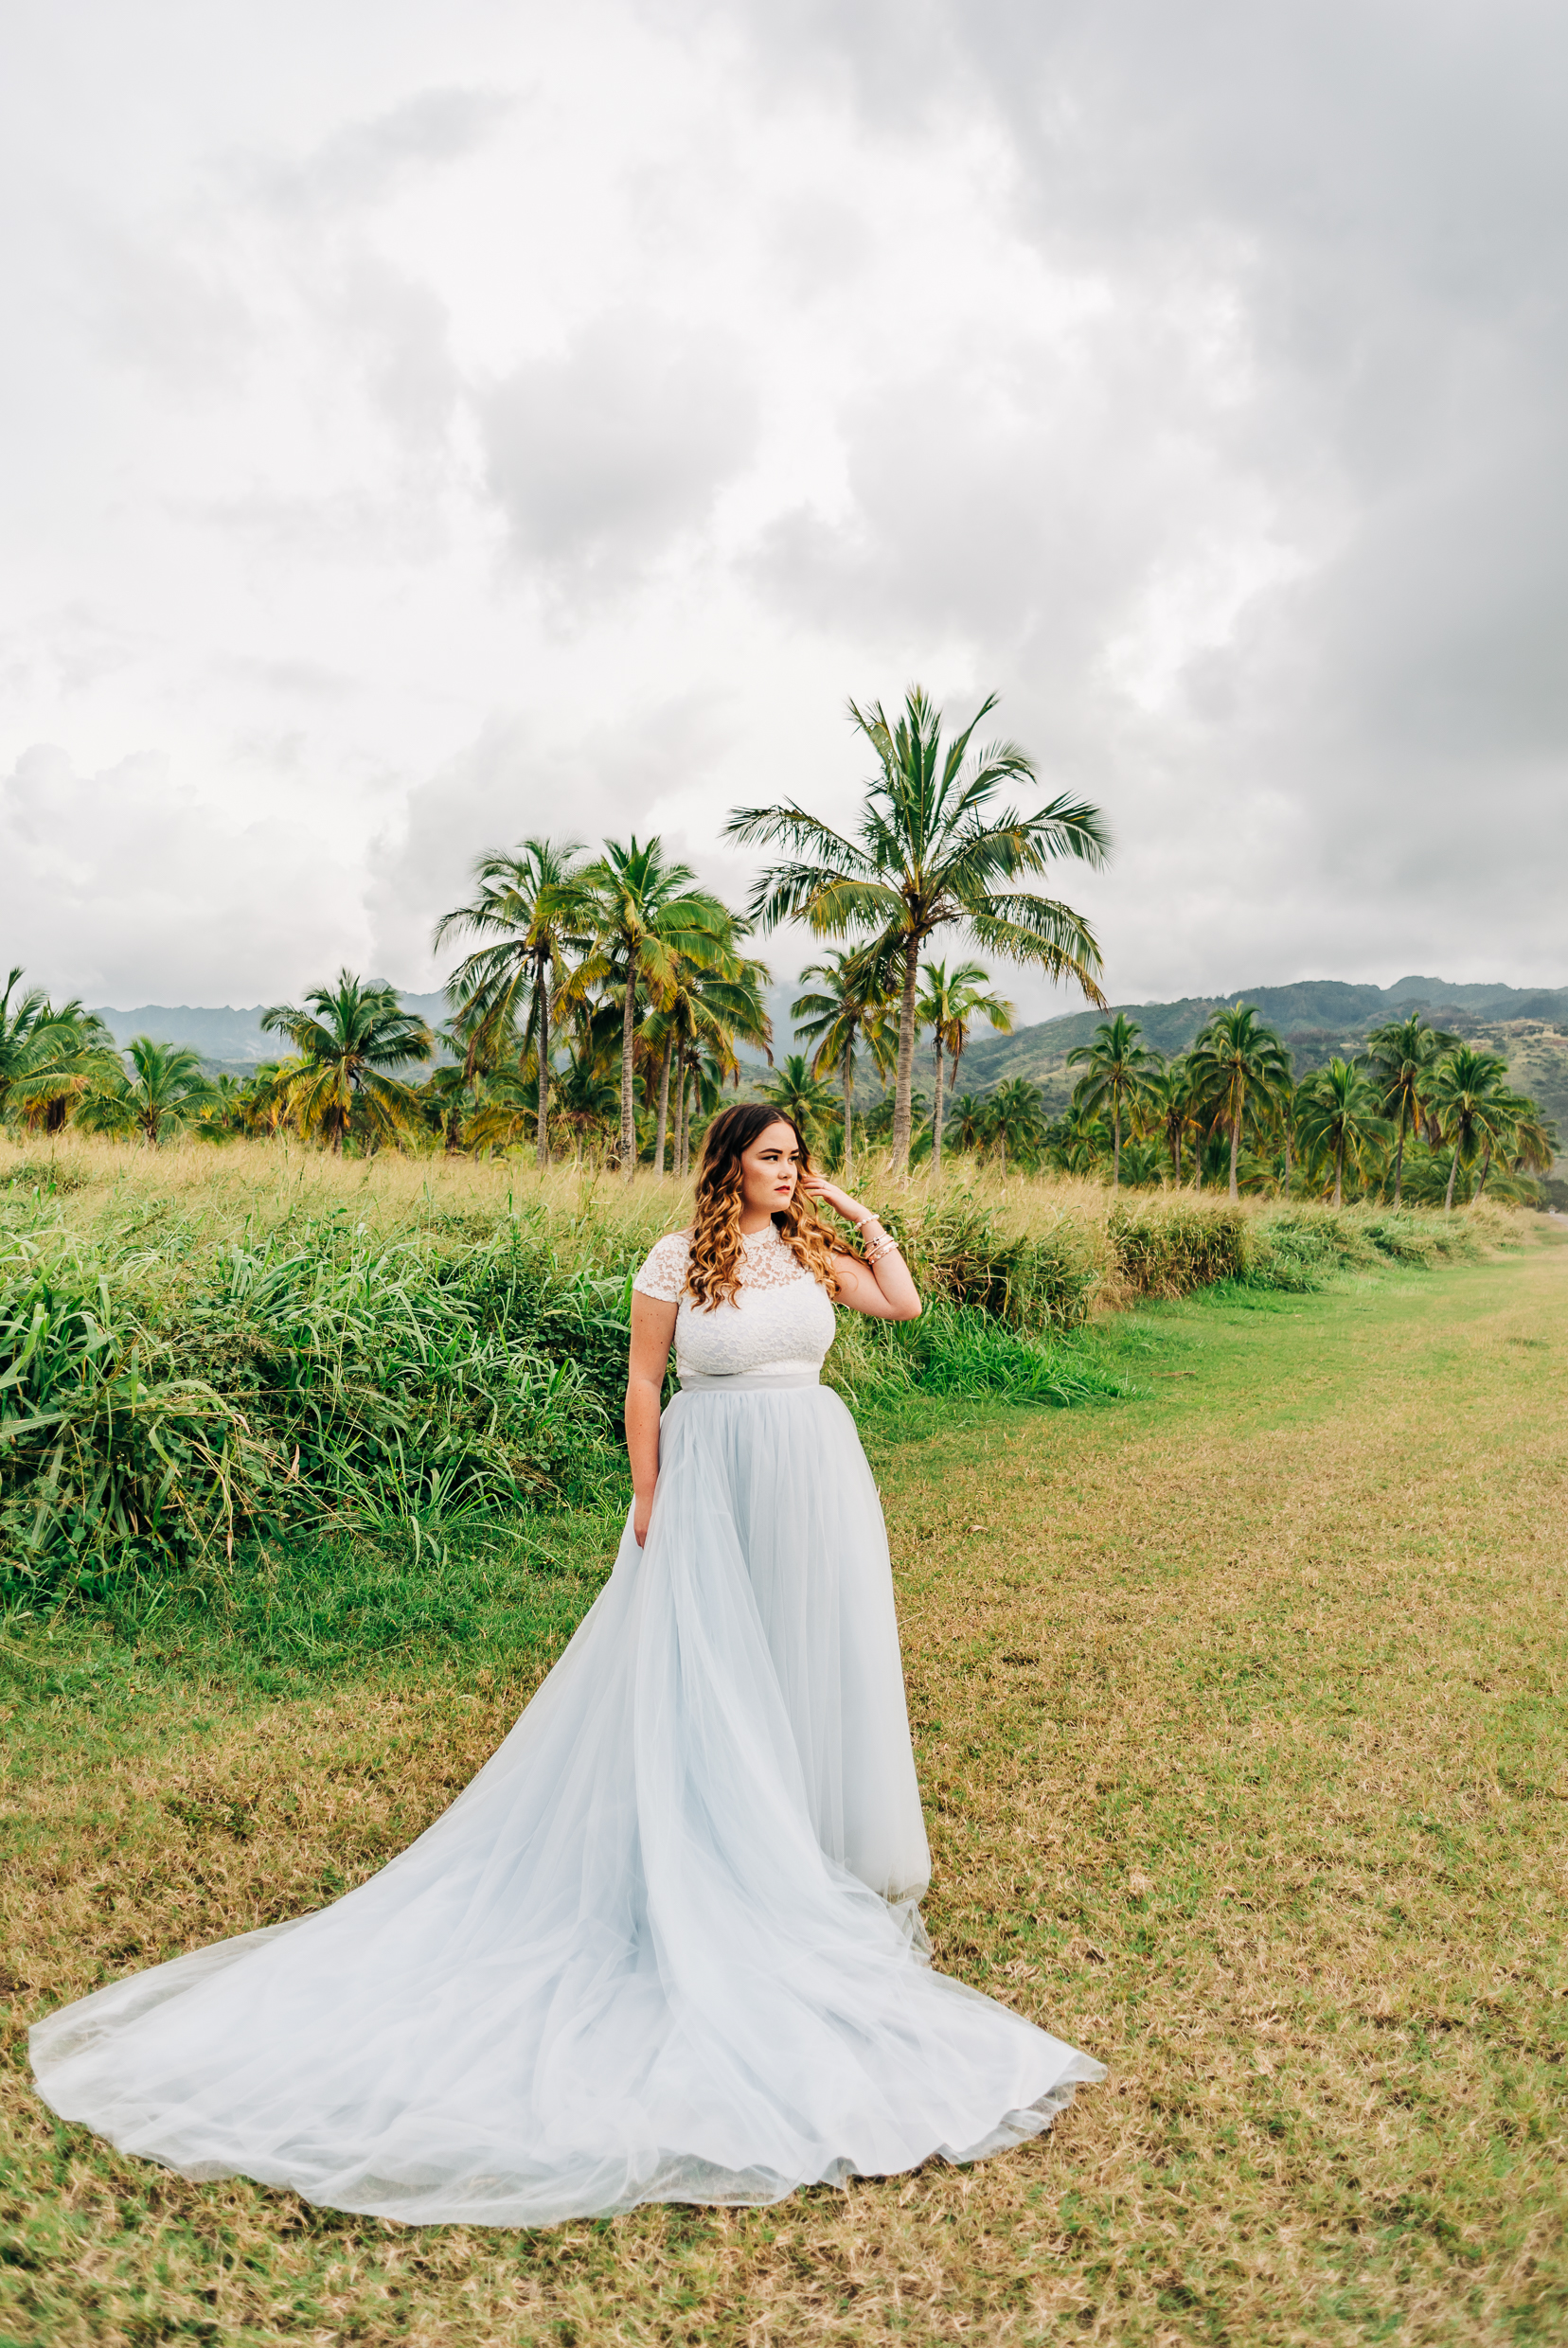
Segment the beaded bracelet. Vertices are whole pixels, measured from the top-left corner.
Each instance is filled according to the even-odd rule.
[[[896,1237],[889,1234],[876,1216],[868,1216],[857,1227],[865,1246],[864,1259],[868,1267],[874,1268],[884,1256],[899,1251],[900,1243]],[[868,1232],[877,1236],[867,1240],[865,1236]]]

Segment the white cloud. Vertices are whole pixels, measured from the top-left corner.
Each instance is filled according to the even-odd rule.
[[[0,954],[73,991],[214,1000],[279,996],[348,959],[429,984],[428,931],[481,848],[539,829],[660,831],[737,897],[747,868],[721,835],[728,806],[790,792],[843,819],[864,775],[842,706],[922,678],[958,712],[992,685],[1046,782],[1101,799],[1119,843],[1110,874],[1062,880],[1098,921],[1118,996],[1301,975],[1567,977],[1558,899],[1568,796],[1562,283],[1568,257],[1567,29],[1529,1],[1402,0],[1068,3],[589,0],[577,11],[390,0],[376,12],[281,0],[263,20],[154,0],[134,14],[88,0],[76,11],[21,10],[0,95],[0,237],[16,360],[0,378],[0,751],[8,851],[0,867]]]

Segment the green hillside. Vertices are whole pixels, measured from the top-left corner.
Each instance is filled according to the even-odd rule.
[[[1511,1079],[1568,1133],[1568,989],[1534,989],[1409,976],[1389,988],[1330,980],[1305,981],[1287,986],[1242,987],[1220,996],[1112,1005],[1138,1023],[1147,1041],[1167,1057],[1187,1047],[1214,1006],[1238,1000],[1252,1003],[1289,1042],[1297,1076],[1360,1049],[1371,1026],[1422,1007],[1433,1023],[1480,1042],[1507,1058]],[[1089,1040],[1108,1013],[1086,1009],[1017,1030],[1012,1036],[977,1035],[962,1060],[959,1086],[981,1092],[1007,1078],[1025,1077],[1042,1085],[1052,1106],[1066,1102],[1076,1073],[1064,1065],[1067,1052]]]

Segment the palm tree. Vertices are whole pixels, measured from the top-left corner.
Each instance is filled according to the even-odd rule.
[[[842,1174],[846,1185],[853,1185],[853,1107],[857,1041],[864,1039],[879,1074],[885,1079],[897,1057],[889,1043],[888,1000],[882,965],[874,954],[839,951],[801,969],[801,981],[820,980],[820,989],[800,994],[790,1006],[796,1036],[815,1048],[811,1068],[814,1076],[839,1076],[843,1096]]]
[[[675,1153],[678,1169],[684,1171],[686,1093],[690,1075],[704,1050],[713,1058],[730,1081],[739,1083],[740,1069],[735,1047],[739,1041],[757,1045],[772,1062],[772,1025],[761,992],[769,977],[765,965],[727,951],[704,964],[680,952],[673,957],[671,989],[663,1005],[644,1021],[642,1034],[659,1076],[654,1157],[656,1169],[663,1177],[671,1073],[675,1078]]]
[[[24,974],[22,965],[11,968],[4,992],[0,997],[0,1114],[9,1110],[10,1091],[19,1078],[30,1072],[34,1039],[51,1016],[47,996],[44,988],[34,987],[11,1001]]]
[[[585,1142],[594,1137],[607,1137],[614,1131],[620,1100],[619,1089],[591,1032],[582,1031],[570,1048],[565,1068],[558,1070],[554,1088],[560,1123],[573,1137],[576,1157],[580,1165]]]
[[[1452,1212],[1456,1178],[1461,1160],[1469,1165],[1482,1147],[1493,1147],[1508,1124],[1506,1062],[1499,1057],[1477,1051],[1470,1043],[1461,1041],[1437,1062],[1428,1086],[1427,1102],[1444,1145],[1452,1145],[1452,1154],[1445,1197],[1445,1212]]]
[[[629,844],[607,842],[603,853],[580,873],[592,942],[571,983],[576,993],[599,986],[617,988],[621,1000],[620,1143],[621,1169],[628,1181],[634,1175],[637,1152],[633,1081],[635,1027],[639,987],[658,1008],[676,993],[681,957],[705,968],[717,967],[730,952],[738,930],[735,918],[715,897],[695,887],[695,874],[685,864],[667,861],[657,836],[640,845],[633,834]]]
[[[262,1031],[287,1035],[304,1063],[289,1084],[288,1104],[303,1136],[319,1131],[338,1155],[356,1114],[376,1139],[394,1139],[419,1125],[419,1108],[418,1094],[387,1071],[432,1058],[435,1038],[424,1021],[400,1007],[395,990],[385,984],[365,984],[344,968],[334,986],[307,990],[304,1008],[279,1004],[262,1012]]]
[[[1268,1108],[1291,1076],[1289,1055],[1277,1035],[1260,1022],[1256,1006],[1240,1003],[1214,1011],[1193,1043],[1188,1061],[1196,1095],[1229,1130],[1229,1197],[1238,1199],[1238,1158],[1241,1130],[1248,1112]]]
[[[1118,1011],[1110,1023],[1099,1025],[1092,1042],[1073,1048],[1065,1055],[1067,1065],[1084,1065],[1085,1073],[1075,1089],[1074,1103],[1091,1111],[1107,1105],[1111,1111],[1113,1136],[1113,1185],[1119,1188],[1123,1113],[1136,1111],[1150,1079],[1162,1066],[1159,1055],[1139,1041],[1141,1027]]]
[[[1143,1107],[1152,1128],[1160,1132],[1170,1154],[1173,1183],[1179,1187],[1183,1180],[1183,1153],[1185,1140],[1195,1120],[1190,1071],[1185,1058],[1179,1058],[1149,1074],[1143,1088]]]
[[[1527,1096],[1516,1095],[1512,1130],[1506,1141],[1510,1171],[1541,1175],[1549,1173],[1558,1154],[1559,1137],[1555,1125],[1542,1115],[1537,1104]]]
[[[198,1053],[190,1046],[164,1043],[143,1036],[133,1039],[126,1049],[133,1067],[129,1076],[122,1065],[89,1090],[77,1117],[85,1130],[111,1132],[140,1132],[145,1147],[160,1146],[166,1130],[179,1130],[206,1115],[222,1097],[202,1068]]]
[[[53,1133],[64,1123],[72,1109],[95,1083],[110,1083],[124,1071],[110,1032],[101,1021],[75,998],[56,1010],[43,988],[34,987],[12,999],[24,974],[20,966],[12,968],[0,1001],[0,1117],[20,1112],[28,1124]]]
[[[290,1089],[302,1069],[302,1062],[295,1057],[258,1063],[242,1081],[237,1105],[246,1131],[273,1133],[289,1112]]]
[[[757,1086],[758,1096],[793,1119],[809,1144],[815,1144],[839,1114],[841,1102],[829,1084],[812,1074],[804,1054],[788,1055],[776,1072]]]
[[[970,1150],[984,1147],[989,1135],[988,1103],[983,1096],[966,1093],[950,1099],[947,1114],[947,1130],[954,1136],[959,1149]]]
[[[916,1005],[917,1025],[934,1029],[935,1087],[932,1130],[933,1176],[941,1177],[944,1112],[943,1090],[943,1049],[951,1060],[952,1079],[955,1084],[958,1060],[967,1042],[970,1025],[976,1015],[984,1016],[1001,1033],[1012,1030],[1013,1005],[990,991],[989,973],[976,962],[962,962],[950,976],[943,964],[929,960],[925,966],[925,987]]]
[[[491,941],[469,955],[454,973],[448,986],[467,1044],[465,1073],[470,1079],[488,1054],[493,1063],[498,1037],[517,1034],[524,1057],[531,1045],[538,1068],[537,1147],[541,1166],[548,1163],[547,1127],[552,1006],[559,998],[569,957],[586,952],[592,935],[581,873],[576,860],[584,853],[580,843],[531,838],[510,851],[491,851],[478,858],[473,868],[473,900],[441,916],[432,941],[437,951],[449,936],[474,934]]]
[[[1393,1118],[1396,1132],[1394,1201],[1396,1210],[1402,1204],[1403,1156],[1407,1130],[1417,1133],[1422,1124],[1433,1070],[1440,1055],[1454,1048],[1457,1037],[1433,1028],[1417,1011],[1402,1021],[1389,1022],[1370,1031],[1365,1040],[1365,1064],[1380,1094],[1384,1114]]]
[[[1343,1177],[1347,1164],[1362,1169],[1371,1155],[1391,1138],[1392,1127],[1380,1113],[1380,1092],[1354,1063],[1336,1058],[1295,1089],[1295,1130],[1304,1153],[1330,1155],[1334,1176],[1332,1202],[1337,1209],[1343,1204]]]
[[[1009,1147],[1017,1158],[1029,1159],[1037,1153],[1046,1135],[1046,1120],[1041,1089],[1025,1078],[1011,1078],[998,1085],[987,1100],[987,1138],[998,1146],[1000,1162],[1005,1167]]]
[[[944,745],[941,715],[918,686],[911,689],[896,725],[877,703],[864,711],[851,701],[849,715],[877,756],[879,769],[852,840],[793,802],[734,810],[726,830],[739,840],[783,845],[791,858],[760,876],[751,900],[752,916],[765,927],[801,916],[819,936],[868,932],[878,947],[899,957],[901,984],[892,1146],[894,1170],[908,1167],[919,956],[928,936],[955,923],[980,949],[1076,982],[1090,1001],[1099,1005],[1099,951],[1086,921],[1067,906],[1013,885],[1067,855],[1097,867],[1106,860],[1108,834],[1096,809],[1060,794],[1029,815],[990,805],[1004,786],[1036,782],[1034,766],[1019,747],[1004,740],[971,753],[974,729],[996,704],[989,695],[967,726]]]

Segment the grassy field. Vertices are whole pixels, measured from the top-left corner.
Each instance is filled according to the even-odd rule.
[[[597,1585],[612,1512],[551,1520],[505,1556],[428,1561],[428,1613],[409,1623],[405,1568],[379,1647],[377,1564],[345,1592],[337,1567],[252,1577],[225,1626],[170,1604],[130,1639],[76,1614],[26,1624],[3,1645],[6,2036],[0,2342],[1557,2342],[1568,2333],[1564,2139],[1565,1580],[1567,1249],[1547,1236],[1512,1257],[1424,1273],[1374,1268],[1312,1295],[1229,1287],[1114,1316],[1074,1342],[1141,1397],[1066,1413],[918,1396],[866,1422],[893,1536],[915,1732],[936,1870],[927,1912],[939,1961],[1103,2057],[1112,2071],[1041,2143],[965,2172],[943,2167],[745,2213],[658,2208],[534,2235],[401,2228],[318,2212],[241,2183],[187,2185],[54,2125],[26,2087],[26,2020],[115,1972],[305,1908],[360,1879],[437,1812],[501,1736]]]

